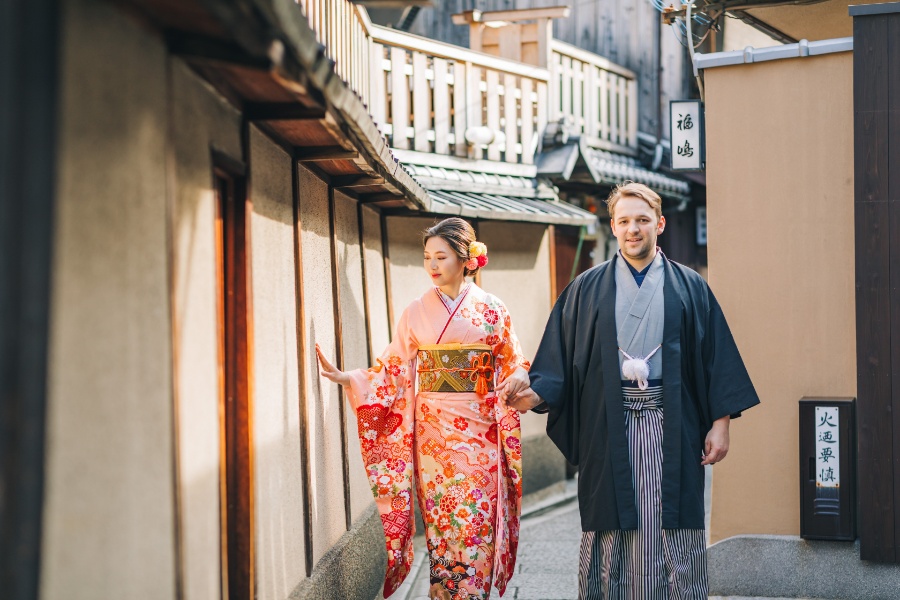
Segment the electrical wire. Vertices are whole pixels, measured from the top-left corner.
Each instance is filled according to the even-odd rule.
[[[684,47],[690,46],[695,49],[699,47],[707,38],[711,30],[716,26],[717,19],[703,12],[695,13],[690,16],[691,22],[691,28],[685,23],[686,19],[682,18],[675,18],[672,24],[677,41]],[[665,12],[666,9],[671,7],[671,3],[667,4],[664,0],[650,0],[651,5],[660,12]],[[687,32],[692,31],[694,23],[700,28],[706,30],[702,36],[691,34],[689,37]]]

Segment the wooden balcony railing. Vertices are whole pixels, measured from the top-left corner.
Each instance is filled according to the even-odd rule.
[[[596,55],[552,39],[550,70],[371,24],[366,11],[347,0],[298,0],[327,55],[336,62],[336,72],[364,100],[377,125],[395,149],[521,164],[533,164],[538,140],[548,121],[570,120],[578,132],[624,150],[637,148],[637,90],[635,74]]]
[[[301,6],[318,40],[325,48],[326,55],[335,62],[336,73],[358,94],[368,103],[370,93],[370,55],[372,43],[369,31],[371,24],[364,10],[347,0],[296,0]]]
[[[551,44],[552,51],[551,68],[551,108],[550,121],[557,121],[568,117],[578,133],[601,140],[614,148],[637,149],[637,81],[634,73],[599,56],[554,39]]]
[[[374,59],[382,64],[373,68],[371,113],[389,137],[393,148],[515,163],[532,164],[538,135],[546,125],[549,74],[548,70],[502,59],[374,25],[372,31]]]

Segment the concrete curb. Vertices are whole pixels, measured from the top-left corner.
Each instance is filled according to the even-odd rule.
[[[521,517],[523,521],[529,518],[539,516],[550,511],[573,501],[577,501],[577,479],[562,481],[550,487],[554,490],[551,494],[547,494],[542,491],[533,493],[523,498],[522,504],[523,508]]]
[[[900,565],[876,564],[860,560],[858,543],[803,540],[796,536],[742,535],[723,540],[708,547],[708,559],[710,594],[726,596],[809,598],[832,600],[896,600],[900,595]]]

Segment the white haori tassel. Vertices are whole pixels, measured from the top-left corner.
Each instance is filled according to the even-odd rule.
[[[650,371],[649,360],[662,347],[659,345],[645,357],[633,357],[620,348],[619,349],[626,359],[623,363],[622,368],[623,377],[628,380],[637,382],[639,389],[644,390],[648,389],[648,383]]]

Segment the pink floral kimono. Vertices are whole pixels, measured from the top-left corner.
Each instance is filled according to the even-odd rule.
[[[384,527],[388,557],[384,596],[389,597],[408,575],[413,559],[413,521],[412,480],[415,475],[423,514],[431,569],[431,597],[449,600],[488,599],[492,581],[502,595],[513,572],[518,541],[521,494],[521,458],[519,413],[497,401],[493,387],[520,366],[528,369],[506,309],[500,300],[470,283],[454,302],[434,288],[410,304],[402,314],[392,343],[371,369],[352,371],[349,398],[356,412],[364,462]]]

